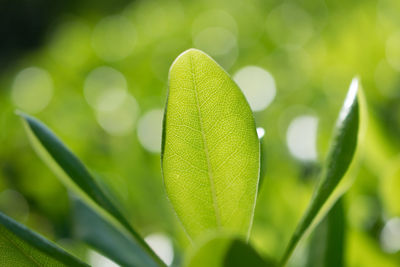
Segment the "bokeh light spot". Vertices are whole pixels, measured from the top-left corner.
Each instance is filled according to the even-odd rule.
[[[37,113],[43,110],[49,103],[53,95],[53,82],[50,75],[46,70],[36,67],[29,67],[19,72],[16,76],[12,86],[11,96],[14,103],[17,107],[24,111],[31,113]]]
[[[389,253],[395,253],[399,251],[400,251],[400,218],[396,217],[396,218],[391,219],[387,222],[382,230],[380,237],[381,245],[384,251],[388,252]]]
[[[100,267],[119,267],[119,265],[107,258],[93,250],[90,250],[87,255],[89,263],[91,266]]]
[[[99,67],[90,72],[85,81],[84,88],[84,94],[87,101],[94,109],[101,111],[110,111],[114,109],[120,105],[124,101],[127,94],[127,83],[125,78],[123,74],[114,69],[110,67],[102,66],[104,67]]]
[[[110,16],[103,19],[97,24],[93,32],[92,39],[92,45],[97,55],[102,59],[106,61],[117,61],[123,59],[128,56],[133,52],[136,36],[135,29],[133,25],[128,19],[124,17],[119,15]]]
[[[386,43],[386,58],[388,62],[392,67],[398,71],[400,71],[400,48],[399,50],[400,44],[400,31],[395,33],[390,36]]]
[[[238,54],[238,50],[237,37],[232,32],[225,28],[221,27],[210,27],[203,30],[194,36],[193,37],[193,41],[194,47],[204,51],[214,58],[214,59],[226,69],[228,69],[233,65],[237,58]]]
[[[300,160],[307,161],[312,161],[316,160],[317,156],[317,151],[316,146],[317,136],[318,118],[314,116],[308,115],[302,115],[293,119],[288,128],[286,137],[289,150],[292,155]]]
[[[145,240],[148,244],[163,261],[169,266],[173,263],[174,253],[172,243],[170,239],[165,235],[161,233],[154,233],[145,237]]]
[[[161,150],[162,123],[164,111],[161,109],[155,109],[148,112],[141,117],[138,123],[138,137],[140,142],[145,149],[151,152],[156,153],[160,152]]]
[[[261,139],[264,137],[265,133],[265,129],[261,127],[257,127],[256,131],[257,131],[258,138]]]
[[[273,100],[275,96],[276,92],[276,88],[275,81],[271,74],[265,70],[259,67],[253,66],[248,66],[239,70],[234,76],[234,80],[239,86],[242,90],[248,101],[252,110],[255,111],[261,111],[267,108]]]
[[[105,131],[111,135],[117,136],[121,136],[129,134],[133,130],[137,120],[139,112],[139,106],[137,102],[133,96],[128,95],[121,104],[117,107],[113,109],[109,110],[101,110],[97,111],[97,119],[99,124]]]

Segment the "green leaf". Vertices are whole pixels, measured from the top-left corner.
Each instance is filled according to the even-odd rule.
[[[120,211],[101,189],[87,169],[79,159],[55,136],[55,134],[40,121],[26,114],[19,113],[23,120],[26,131],[33,147],[37,153],[49,167],[60,179],[65,185],[71,189],[100,213],[109,220],[127,229],[134,239],[140,244],[141,252],[153,258],[161,267],[165,265],[156,255],[146,243],[130,225]]]
[[[352,184],[354,176],[350,173],[346,175],[346,179],[342,179],[349,168],[356,150],[357,144],[357,140],[363,131],[359,131],[359,104],[363,105],[363,101],[362,92],[360,88],[359,80],[356,78],[352,81],[343,105],[339,114],[329,152],[322,171],[320,181],[315,191],[311,202],[296,229],[281,260],[281,265],[285,265],[300,240],[307,234],[314,229],[336,201]],[[366,127],[362,123],[360,128]],[[361,110],[366,109],[362,105]]]
[[[78,198],[73,197],[74,215],[74,225],[76,236],[106,256],[122,266],[142,266],[146,267],[159,266],[146,254],[141,252],[141,244],[134,239],[123,229],[119,229],[109,221],[94,210]]]
[[[169,75],[169,90],[164,119],[162,151],[162,163],[163,175],[167,194],[179,218],[190,237],[194,239],[208,231],[224,229],[247,237],[252,223],[259,176],[259,145],[253,116],[249,106],[242,92],[225,71],[211,58],[199,50],[190,49],[179,56],[172,65]]]
[[[7,216],[0,212],[0,266],[6,267],[27,266],[88,266],[88,265],[79,260],[48,240],[38,234],[33,232],[24,226],[18,223]]]
[[[345,217],[342,198],[340,198],[335,204],[321,223],[315,229],[309,250],[309,258],[306,266],[311,267],[317,267],[321,266],[328,267],[341,267],[345,266],[344,252],[345,250],[345,234],[346,230],[345,221]]]
[[[185,265],[187,267],[201,267],[205,266],[210,267],[219,267],[223,266],[228,267],[240,267],[244,266],[261,267],[275,266],[271,262],[264,260],[254,249],[254,248],[239,238],[230,235],[220,234],[207,239],[192,251],[191,252],[186,260]]]

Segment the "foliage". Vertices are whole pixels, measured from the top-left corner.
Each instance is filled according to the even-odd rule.
[[[242,92],[221,67],[203,52],[191,49],[185,52],[177,58],[170,70],[170,85],[164,120],[162,151],[162,164],[167,194],[186,231],[193,240],[194,251],[186,261],[186,266],[201,266],[206,263],[212,266],[241,266],[244,262],[257,266],[275,265],[272,260],[263,258],[247,241],[253,219],[260,169],[259,143],[251,110]],[[105,255],[124,266],[165,266],[163,262],[141,237],[78,158],[40,121],[28,115],[20,113],[32,145],[44,161],[79,199],[74,198],[77,228],[82,239]],[[289,244],[278,265],[284,266],[301,239],[311,232],[335,202],[349,187],[348,182],[341,186],[344,177],[351,163],[356,150],[359,131],[364,125],[359,126],[359,110],[362,105],[359,81],[354,78],[339,114],[328,155],[313,197]],[[32,253],[57,251],[64,263],[78,260],[2,215],[1,224],[12,238],[18,237],[30,242],[25,246],[33,246]],[[0,257],[2,265],[10,264],[8,251]],[[23,263],[27,258],[14,258],[14,263]],[[30,256],[31,250],[23,250]],[[208,241],[200,240],[208,237]]]
[[[161,155],[164,178],[167,194],[176,212],[189,235],[194,239],[211,230],[224,230],[242,234],[247,238],[250,230],[255,204],[259,175],[259,143],[251,110],[239,88],[216,62],[203,53],[197,50],[188,50],[176,59],[170,70],[168,98],[164,120],[163,146]]]

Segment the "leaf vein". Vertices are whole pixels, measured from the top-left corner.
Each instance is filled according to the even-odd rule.
[[[190,56],[191,70],[193,86],[195,94],[195,99],[199,118],[199,122],[202,135],[204,150],[207,161],[208,174],[210,182],[210,188],[213,201],[213,204],[215,212],[216,222],[219,227],[221,226],[221,222],[219,208],[218,206],[216,193],[212,169],[210,161],[210,158],[208,150],[206,137],[204,133],[203,124],[201,113],[201,112],[196,84],[196,80],[195,71],[193,65],[193,57],[192,55]]]

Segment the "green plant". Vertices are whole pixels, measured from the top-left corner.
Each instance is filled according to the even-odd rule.
[[[178,217],[195,247],[186,259],[185,266],[284,266],[301,239],[314,229],[336,201],[349,187],[353,177],[348,170],[356,151],[359,132],[359,113],[363,110],[358,79],[353,80],[338,118],[329,152],[319,182],[309,206],[292,237],[283,256],[279,262],[264,259],[248,243],[259,183],[260,161],[259,143],[251,110],[239,88],[218,64],[201,51],[190,49],[176,59],[170,70],[168,98],[164,115],[161,158],[166,191]],[[161,266],[165,265],[133,228],[116,205],[110,199],[79,159],[40,121],[26,114],[20,114],[32,145],[38,154],[71,191],[80,235],[83,240],[109,258],[124,266]],[[1,266],[22,265],[73,266],[87,265],[60,248],[0,213],[0,247],[2,251],[0,258]]]

